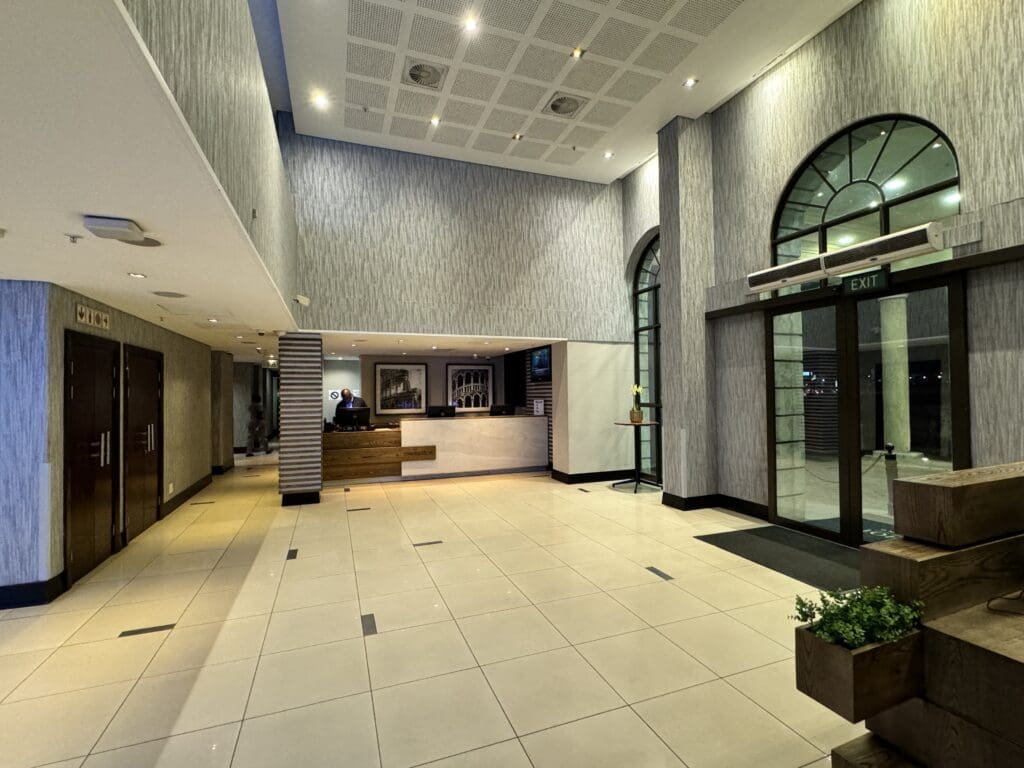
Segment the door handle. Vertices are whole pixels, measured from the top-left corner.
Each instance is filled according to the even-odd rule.
[[[111,432],[107,430],[106,447],[106,465],[110,465],[111,461],[111,442],[112,444]]]
[[[101,435],[100,446],[100,450],[99,457],[100,461],[99,465],[101,468],[105,466],[105,454],[106,436],[106,432],[102,432]]]
[[[152,451],[152,425],[147,423],[147,453]]]

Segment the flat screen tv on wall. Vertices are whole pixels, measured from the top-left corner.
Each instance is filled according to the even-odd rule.
[[[530,355],[530,380],[536,382],[547,381],[551,381],[551,346],[531,350]]]

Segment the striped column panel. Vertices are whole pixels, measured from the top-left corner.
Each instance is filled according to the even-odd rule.
[[[322,485],[322,392],[323,366],[322,340],[319,334],[291,333],[279,338],[280,406],[280,450],[279,489],[285,505],[297,503],[317,503]]]

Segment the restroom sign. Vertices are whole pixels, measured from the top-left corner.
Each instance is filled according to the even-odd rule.
[[[110,314],[78,303],[76,310],[76,320],[79,324],[83,324],[104,330],[110,330]]]

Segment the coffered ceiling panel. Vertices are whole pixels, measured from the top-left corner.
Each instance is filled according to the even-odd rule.
[[[788,53],[854,6],[860,0],[331,0],[278,0],[278,13],[296,129],[305,134],[511,168],[606,183],[629,172],[656,151],[656,131],[676,114],[694,118],[715,108]],[[682,86],[690,76],[700,81],[693,89]],[[584,50],[581,59],[571,55],[576,48]]]

